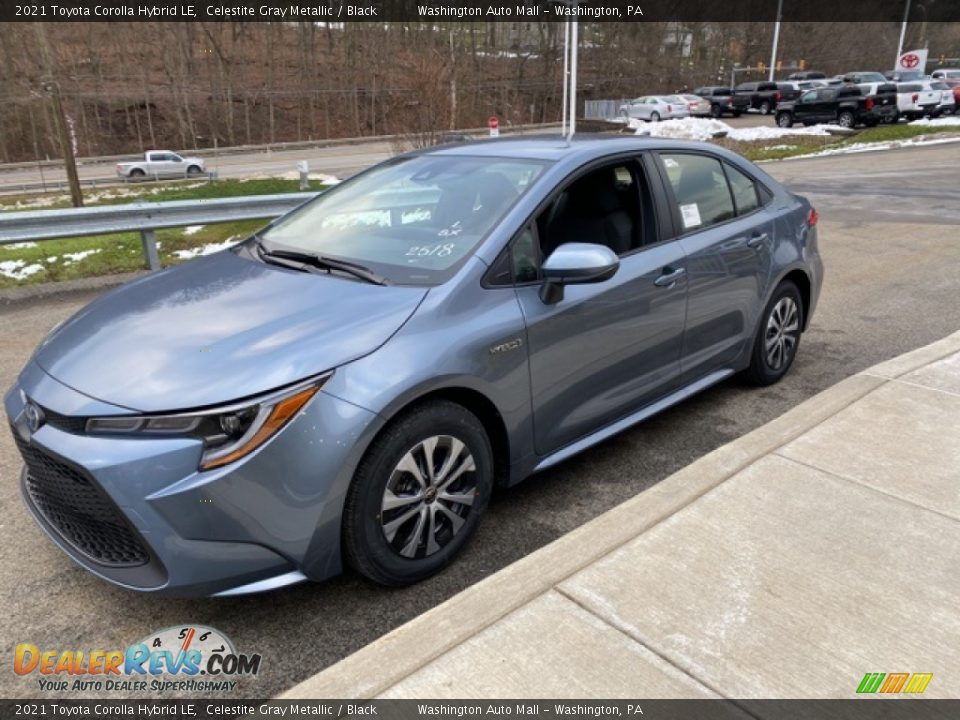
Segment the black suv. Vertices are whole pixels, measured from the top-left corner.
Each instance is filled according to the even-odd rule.
[[[748,108],[759,110],[761,114],[767,115],[775,109],[781,98],[781,92],[776,82],[745,82],[736,87],[735,94],[747,98],[749,102]]]
[[[795,102],[785,102],[777,109],[776,120],[779,127],[791,127],[796,121],[806,125],[821,123],[836,123],[844,127],[851,128],[859,124],[874,126],[882,122],[895,122],[898,113],[897,106],[897,86],[891,83],[877,85],[877,93],[867,96],[860,87],[853,85],[845,85],[838,87],[823,87],[805,91]]]
[[[726,86],[707,86],[695,89],[692,93],[709,101],[711,105],[711,114],[714,118],[718,118],[727,113],[731,114],[735,117],[739,117],[749,106],[749,99],[743,96],[735,95],[732,89]]]

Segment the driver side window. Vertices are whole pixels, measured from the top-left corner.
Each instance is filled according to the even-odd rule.
[[[541,264],[560,245],[573,242],[601,244],[607,246],[619,256],[624,256],[644,246],[659,241],[652,195],[641,165],[632,158],[595,169],[572,181],[556,194],[531,224],[514,237],[507,251],[492,269],[487,281],[494,285],[506,285],[508,268],[513,283],[522,284],[541,281]]]

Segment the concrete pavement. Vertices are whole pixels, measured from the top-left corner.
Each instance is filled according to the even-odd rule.
[[[924,698],[960,697],[960,615],[955,611],[960,582],[960,331],[936,343],[872,367],[841,382],[754,431],[718,449],[646,491],[459,594],[285,693],[284,698],[467,698],[503,697],[701,698],[853,698],[865,672],[933,673]]]

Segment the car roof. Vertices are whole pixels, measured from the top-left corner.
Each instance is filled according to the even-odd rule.
[[[568,160],[588,161],[593,158],[622,153],[637,152],[645,150],[690,147],[704,147],[716,152],[719,146],[695,141],[643,136],[608,135],[585,133],[576,135],[569,142],[560,135],[545,135],[512,137],[441,146],[417,151],[410,155],[434,155],[524,159],[549,161]]]

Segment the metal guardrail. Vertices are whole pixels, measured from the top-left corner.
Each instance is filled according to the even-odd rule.
[[[79,208],[0,213],[0,245],[22,242],[32,242],[58,238],[111,234],[136,231],[140,234],[147,266],[153,271],[160,268],[155,236],[155,230],[162,228],[212,224],[232,221],[275,218],[316,197],[318,193],[308,192],[258,196],[247,196],[201,200],[154,202],[137,202],[129,204]]]

